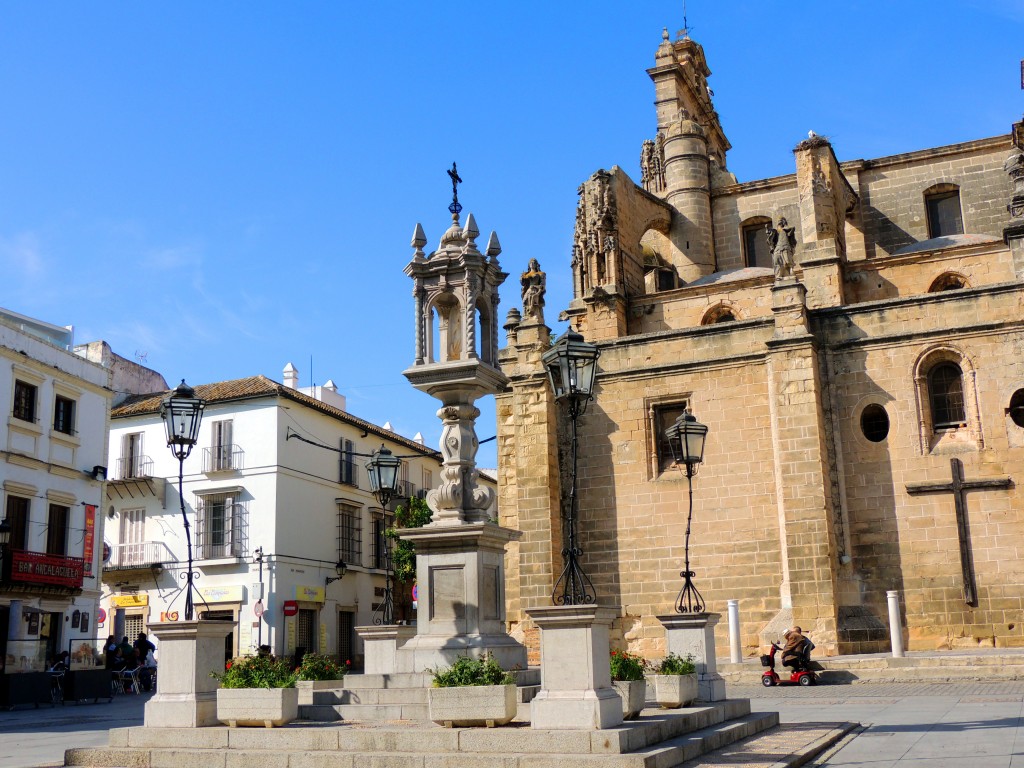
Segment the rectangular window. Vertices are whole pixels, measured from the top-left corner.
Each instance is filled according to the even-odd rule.
[[[686,409],[687,405],[684,401],[655,406],[653,410],[652,428],[654,432],[654,440],[656,448],[658,471],[663,472],[674,465],[674,458],[668,441],[664,433]]]
[[[18,419],[30,422],[34,422],[36,418],[36,408],[37,386],[20,380],[15,380],[13,416]]]
[[[29,522],[30,500],[26,498],[8,495],[6,509],[6,520],[11,528],[11,534],[9,545],[11,549],[20,550],[25,550],[27,546],[27,531]]]
[[[50,504],[48,519],[46,553],[51,555],[66,556],[67,550],[69,509],[66,505]]]
[[[377,569],[387,569],[390,553],[389,540],[384,534],[386,529],[394,526],[393,515],[376,512],[373,514],[372,533],[373,537],[372,541],[373,547],[371,555],[372,563],[371,567]]]
[[[954,190],[946,192],[926,196],[926,204],[930,238],[934,238],[964,233],[959,191]]]
[[[211,462],[211,471],[221,471],[233,469],[233,465],[232,420],[221,420],[212,423],[212,434],[213,440]]]
[[[202,495],[198,498],[196,506],[196,536],[195,540],[196,558],[207,559],[242,556],[245,552],[245,533],[247,521],[247,511],[245,503],[237,500],[237,496],[232,493]]]
[[[53,430],[70,435],[74,433],[74,423],[75,401],[69,398],[58,395],[55,397]]]
[[[744,226],[742,231],[745,266],[750,267],[759,267],[772,268],[772,259],[769,250],[765,226],[765,222]]]
[[[361,508],[352,504],[338,503],[339,525],[339,553],[342,560],[351,565],[362,565],[361,554]]]
[[[431,470],[424,468],[422,469],[421,488],[423,491],[433,489],[433,474]]]
[[[117,564],[121,566],[144,564],[146,554],[144,541],[145,509],[135,509],[122,511],[120,517],[120,550],[117,554]]]
[[[129,479],[141,477],[145,477],[151,469],[146,458],[143,454],[143,433],[131,433],[122,436],[121,457],[118,461],[118,479]]]
[[[358,476],[354,453],[354,444],[352,440],[342,439],[341,444],[340,466],[339,483],[358,487]]]

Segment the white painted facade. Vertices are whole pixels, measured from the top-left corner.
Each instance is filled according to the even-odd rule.
[[[97,628],[100,591],[100,569],[103,534],[103,473],[93,469],[106,467],[108,417],[112,395],[109,371],[70,352],[73,331],[0,309],[0,403],[5,410],[0,422],[0,478],[3,494],[1,515],[12,527],[12,541],[4,550],[0,583],[0,663],[5,674],[43,670],[56,653],[70,648],[73,660],[85,666],[93,661],[88,650],[101,630]]]
[[[395,454],[406,457],[404,470],[411,494],[438,484],[440,463],[437,452],[352,416],[333,404],[343,400],[327,386],[313,390],[323,401],[295,388],[298,373],[286,372],[291,388],[261,377],[195,387],[206,403],[197,446],[184,464],[184,498],[192,528],[198,591],[196,613],[237,622],[226,652],[232,655],[252,653],[262,642],[280,656],[305,648],[338,655],[358,666],[363,653],[352,627],[371,624],[386,582],[375,535],[382,513],[368,488],[363,457],[353,457],[349,471],[338,452],[304,442],[293,435],[327,446],[368,455],[383,445]],[[185,538],[178,494],[178,463],[168,448],[156,398],[131,398],[112,412],[109,462],[112,471],[105,510],[110,558],[105,568],[103,601],[111,616],[110,632],[119,636],[157,623],[184,619],[184,595],[179,592],[187,569]],[[349,570],[342,580],[325,585],[340,557]],[[263,548],[262,578],[255,554]],[[286,602],[299,613],[285,617]]]

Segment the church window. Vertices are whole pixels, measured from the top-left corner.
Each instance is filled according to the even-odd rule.
[[[1012,395],[1007,409],[1007,413],[1015,424],[1020,427],[1024,427],[1024,389],[1018,389]]]
[[[733,322],[738,319],[733,309],[725,305],[718,305],[706,313],[701,321],[701,325],[708,325],[729,322]]]
[[[928,293],[962,289],[968,287],[966,280],[959,274],[949,272],[941,275],[933,281],[928,291]]]
[[[943,184],[932,188],[925,192],[925,201],[927,213],[929,237],[930,239],[964,233],[960,199],[959,188],[949,184]]]
[[[946,429],[958,427],[966,423],[965,415],[962,372],[957,364],[950,362],[944,362],[937,365],[929,372],[927,378],[933,429]]]
[[[879,404],[868,404],[861,413],[860,424],[863,434],[869,441],[877,443],[885,440],[888,435],[890,427],[889,417],[884,407]]]
[[[756,217],[744,222],[742,229],[742,238],[745,267],[757,267],[772,268],[772,261],[767,239],[765,226],[771,222],[767,217]]]
[[[668,441],[664,432],[683,414],[687,406],[686,402],[676,402],[655,406],[653,413],[653,425],[659,472],[663,472],[674,465],[674,458]]]

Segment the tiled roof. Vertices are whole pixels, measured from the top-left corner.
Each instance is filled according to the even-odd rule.
[[[396,442],[425,455],[439,455],[439,452],[398,434],[352,415],[347,412],[285,386],[262,375],[195,386],[196,395],[208,403],[219,403],[267,397],[283,397],[307,406],[378,437]],[[162,392],[131,396],[111,410],[111,418],[115,419],[159,413],[161,401],[168,393]]]

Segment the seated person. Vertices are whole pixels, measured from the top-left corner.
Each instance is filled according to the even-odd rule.
[[[810,642],[802,634],[801,628],[797,626],[787,631],[784,636],[785,644],[782,650],[782,662],[783,666],[792,668],[794,672],[803,668],[804,656],[806,652],[805,645]]]

